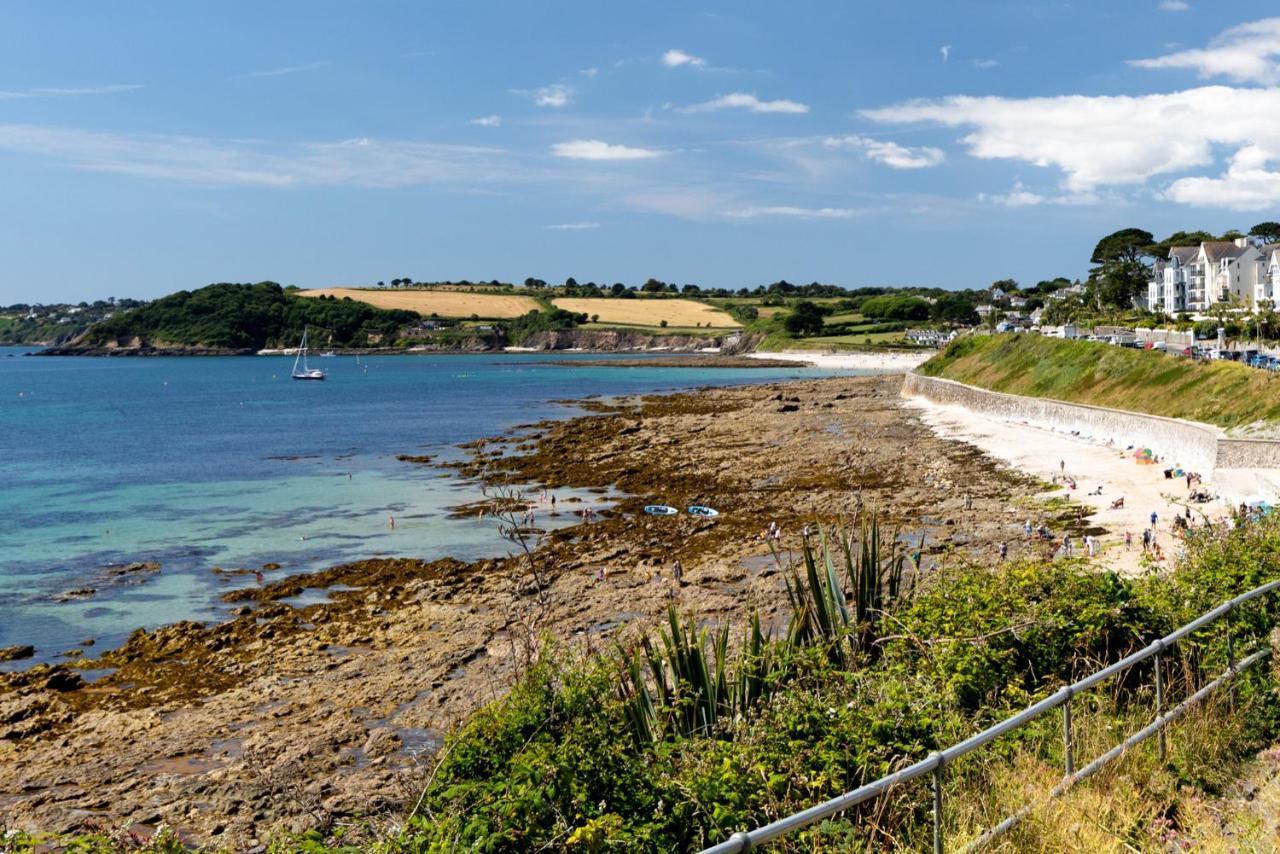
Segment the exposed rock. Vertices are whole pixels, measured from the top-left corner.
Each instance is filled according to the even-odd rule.
[[[0,661],[11,661],[24,659],[32,657],[35,651],[34,646],[23,644],[0,648]]]

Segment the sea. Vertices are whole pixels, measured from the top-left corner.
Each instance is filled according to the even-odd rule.
[[[827,375],[814,368],[664,368],[662,356],[628,355],[635,368],[590,365],[597,355],[517,353],[314,358],[329,374],[324,383],[291,380],[292,357],[114,358],[32,356],[27,348],[0,348],[0,646],[34,644],[35,657],[0,665],[10,670],[67,657],[93,639],[92,655],[119,644],[131,631],[183,620],[226,620],[232,607],[220,598],[231,589],[373,556],[473,559],[506,554],[507,546],[491,520],[449,518],[450,509],[482,498],[479,484],[456,477],[447,467],[401,462],[399,455],[425,455],[440,463],[461,458],[460,444],[549,418],[572,417],[583,410],[563,401]],[[584,503],[608,504],[609,494],[581,493]],[[159,571],[119,571],[134,563],[157,563]],[[568,523],[571,514],[537,521]],[[324,591],[308,591],[309,601],[322,600]]]

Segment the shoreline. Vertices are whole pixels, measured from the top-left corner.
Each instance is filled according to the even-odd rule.
[[[900,372],[912,370],[936,354],[934,350],[907,352],[887,350],[878,350],[859,352],[832,352],[789,350],[777,352],[758,352],[743,354],[745,358],[774,360],[807,363],[814,367],[842,370],[879,370]]]
[[[1267,488],[1280,489],[1280,472],[1268,474],[1265,470],[1223,470],[1195,485],[1213,496],[1211,502],[1192,502],[1186,478],[1165,479],[1162,465],[1139,465],[1126,450],[1089,438],[977,412],[960,405],[938,403],[915,395],[904,400],[940,438],[966,442],[1017,469],[1055,484],[1044,496],[1066,498],[1076,507],[1084,506],[1101,546],[1099,556],[1123,574],[1135,575],[1172,565],[1182,547],[1171,527],[1173,516],[1190,512],[1195,524],[1222,524],[1242,501],[1250,500],[1256,492]],[[1153,537],[1163,553],[1163,560],[1145,560],[1141,545],[1142,531],[1150,527],[1150,513],[1158,514]],[[1074,491],[1060,482],[1065,475],[1075,483]],[[1133,538],[1131,548],[1125,548],[1126,532]],[[1124,507],[1111,506],[1123,497]]]
[[[925,538],[925,569],[955,550],[983,559],[1009,536],[1008,500],[1032,500],[1035,484],[960,443],[939,440],[901,405],[898,376],[800,380],[648,396],[586,406],[588,415],[546,422],[470,444],[456,471],[502,490],[527,485],[622,492],[613,514],[545,535],[535,554],[543,570],[533,574],[521,560],[365,560],[247,590],[233,620],[212,625],[182,623],[132,635],[121,648],[77,663],[117,669],[88,685],[68,665],[38,666],[0,680],[0,796],[17,826],[62,832],[80,827],[86,803],[106,803],[110,820],[127,823],[155,817],[216,845],[241,845],[275,829],[314,823],[313,813],[264,787],[262,780],[286,777],[317,788],[314,807],[335,815],[368,814],[370,802],[397,809],[394,793],[414,786],[417,749],[438,744],[441,734],[503,688],[545,630],[571,646],[603,644],[631,623],[652,625],[672,602],[713,619],[729,619],[755,605],[767,616],[785,602],[785,589],[760,532],[771,520],[783,527],[782,553],[798,548],[801,525],[848,516],[858,506],[881,508],[883,523]],[[655,501],[716,506],[718,519],[646,517],[639,508]],[[327,589],[325,600],[296,608],[280,601],[305,589]],[[67,754],[79,757],[79,774],[71,787],[60,780]],[[960,484],[974,484],[975,510],[962,508]],[[680,584],[669,576],[668,564],[678,557],[686,568]]]

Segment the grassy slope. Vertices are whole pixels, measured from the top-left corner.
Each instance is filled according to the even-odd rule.
[[[1098,343],[1062,340],[1032,335],[999,335],[962,337],[918,369],[922,373],[1007,393],[1049,398],[1193,420],[1230,428],[1262,421],[1280,421],[1280,377],[1231,362],[1193,362],[1185,358],[1153,352],[1120,348]]]

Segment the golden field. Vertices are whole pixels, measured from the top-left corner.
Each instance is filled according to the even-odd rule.
[[[298,295],[305,297],[333,296],[339,299],[346,297],[385,309],[398,309],[415,311],[425,316],[435,314],[441,317],[466,318],[476,315],[482,318],[514,318],[540,308],[536,300],[526,296],[494,294],[481,294],[458,291],[416,290],[379,290],[337,287],[298,291]]]
[[[742,325],[725,312],[702,303],[684,299],[640,299],[580,298],[557,298],[552,301],[556,307],[572,312],[598,316],[598,322],[657,327],[664,319],[671,327],[705,327],[736,328]]]

